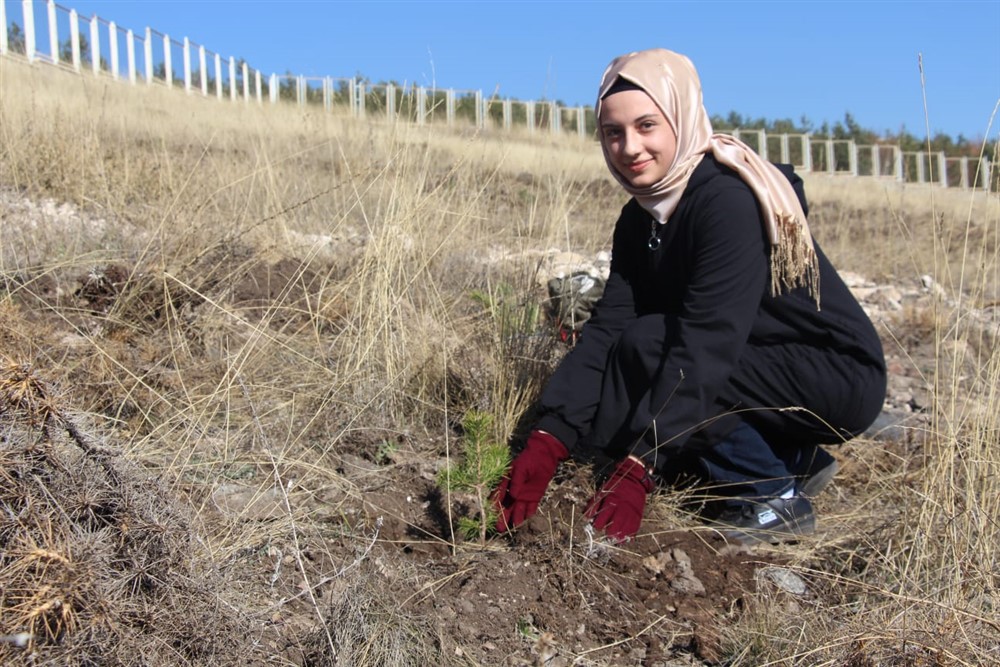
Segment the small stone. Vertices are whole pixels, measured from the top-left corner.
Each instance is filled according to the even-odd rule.
[[[648,556],[642,560],[642,565],[654,575],[661,575],[670,559],[669,554],[662,552],[655,555]]]
[[[689,570],[682,570],[679,575],[670,581],[670,588],[678,592],[689,595],[704,595],[706,591],[704,584]]]
[[[807,586],[804,580],[796,574],[787,568],[775,567],[767,567],[760,571],[760,575],[769,580],[784,591],[794,595],[804,595],[807,590]]]
[[[674,548],[670,550],[670,554],[673,560],[683,567],[690,568],[691,566],[691,558],[685,551],[679,548]]]

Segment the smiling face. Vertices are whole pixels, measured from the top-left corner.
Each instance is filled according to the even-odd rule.
[[[653,185],[665,177],[673,163],[677,152],[677,139],[676,134],[655,102],[642,90],[624,90],[608,96],[601,101],[600,129],[601,138],[613,167],[634,187],[645,187]]]

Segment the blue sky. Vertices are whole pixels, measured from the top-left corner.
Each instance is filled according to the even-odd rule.
[[[906,130],[922,138],[926,130],[918,53],[923,55],[930,133],[997,138],[1000,117],[986,130],[1000,95],[1000,0],[788,2],[557,2],[273,1],[173,0],[93,1],[59,0],[85,17],[95,14],[141,34],[147,26],[178,39],[186,37],[225,57],[241,57],[261,72],[343,77],[362,74],[374,81],[395,80],[455,89],[476,89],[520,99],[557,99],[572,105],[591,104],[602,72],[614,55],[659,45],[689,55],[699,70],[709,113],[725,115],[734,110],[746,117],[809,119],[816,128],[824,121],[837,122],[849,111],[860,125],[878,132]],[[21,18],[21,0],[6,1],[8,21]]]

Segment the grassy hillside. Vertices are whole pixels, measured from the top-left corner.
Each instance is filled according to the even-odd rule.
[[[0,61],[0,478],[0,661],[119,664],[513,664],[978,665],[1000,660],[1000,462],[995,308],[999,303],[997,196],[807,175],[812,229],[837,266],[883,285],[914,286],[921,296],[875,318],[895,367],[930,397],[892,439],[863,438],[838,450],[845,474],[819,508],[827,528],[801,544],[749,554],[721,550],[682,510],[683,496],[664,490],[652,501],[647,538],[599,563],[580,551],[579,510],[592,482],[587,466],[570,466],[547,522],[521,541],[492,540],[485,549],[457,538],[452,526],[469,499],[434,493],[434,477],[460,450],[462,416],[475,409],[492,415],[495,440],[515,438],[550,369],[566,351],[539,313],[545,295],[540,282],[569,251],[589,260],[609,247],[612,224],[625,199],[592,142],[374,123],[282,106],[259,108],[98,80],[4,59]],[[676,534],[696,535],[705,581],[725,564],[734,574],[709,595],[675,604],[648,594],[639,560]],[[809,583],[809,595],[792,596],[752,573],[763,563],[789,568]],[[522,598],[509,597],[517,581],[530,583]]]

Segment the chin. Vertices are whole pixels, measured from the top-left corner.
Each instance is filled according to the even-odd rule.
[[[628,179],[630,184],[634,187],[647,187],[655,184],[656,180],[653,179],[645,175],[641,175],[631,179]]]

